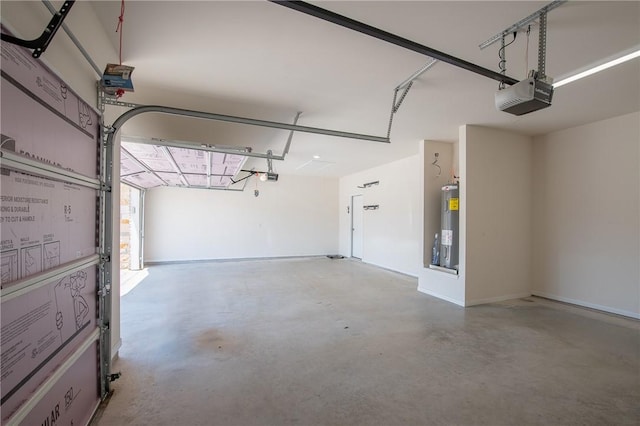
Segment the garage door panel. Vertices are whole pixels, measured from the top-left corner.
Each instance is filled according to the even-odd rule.
[[[89,423],[93,413],[100,401],[98,379],[94,372],[96,359],[98,355],[98,348],[96,343],[89,346],[84,352],[65,369],[64,373],[29,412],[24,415],[21,424],[28,425],[85,425]]]
[[[100,121],[98,113],[72,91],[65,82],[38,60],[32,58],[28,50],[2,41],[1,84],[0,198],[1,283],[0,294],[0,372],[0,412],[3,425],[26,424],[87,424],[103,393],[99,359],[109,359],[108,346],[105,350],[105,324],[100,294],[105,294],[101,266],[109,262],[99,241],[101,219],[104,215],[107,186],[99,185]]]
[[[2,149],[11,150],[19,154],[88,176],[96,176],[98,171],[97,152],[96,148],[99,138],[98,116],[86,103],[81,100],[60,81],[55,81],[53,76],[44,77],[49,72],[40,65],[26,72],[11,61],[2,61],[1,105],[2,109]],[[38,89],[36,92],[25,92],[25,86],[17,86],[14,77],[17,73],[23,80],[28,77]],[[22,50],[2,42],[2,54],[4,58]],[[39,78],[42,83],[42,88],[35,83]],[[60,94],[64,87],[66,99]],[[50,106],[49,101],[55,103],[55,108]]]
[[[7,288],[14,282],[71,261],[88,256],[96,253],[96,236],[97,192],[92,189],[5,169],[5,173],[0,176],[0,184],[2,188],[2,211],[0,217],[0,225],[2,248],[0,259],[2,266],[1,283],[3,288]]]
[[[156,172],[157,175],[169,185],[176,186],[184,185],[184,183],[178,173],[177,173]]]
[[[50,374],[97,328],[96,295],[97,266],[90,267],[76,271],[20,296],[3,301],[0,316],[2,326],[0,343],[2,355],[1,363],[2,407],[2,417],[3,421],[20,406],[22,402],[32,395]]]

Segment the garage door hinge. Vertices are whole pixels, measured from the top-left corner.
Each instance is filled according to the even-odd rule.
[[[120,378],[121,376],[121,372],[116,372],[118,373],[113,373],[108,375],[109,381],[112,382]]]
[[[111,185],[106,184],[108,183],[101,182],[100,185],[100,190],[104,192],[111,192],[112,190],[112,189]]]

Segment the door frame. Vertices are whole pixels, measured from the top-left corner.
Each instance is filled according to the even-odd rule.
[[[140,270],[144,268],[143,257],[144,235],[144,200],[145,190],[131,186],[130,205],[130,220],[129,224],[130,252],[130,270]]]
[[[354,206],[354,201],[356,197],[363,197],[363,194],[355,194],[351,196],[351,209],[350,232],[350,257],[362,260],[362,253],[360,253],[360,257],[354,256],[354,220],[356,208],[355,210]],[[361,223],[362,228],[363,226],[364,220],[363,222],[364,217],[362,209],[358,209],[360,214],[362,218]],[[363,235],[362,230],[360,231],[361,237],[361,251],[363,247],[363,243],[362,239]]]

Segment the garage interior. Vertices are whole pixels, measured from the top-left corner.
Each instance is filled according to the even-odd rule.
[[[122,299],[122,346],[116,368],[124,375],[113,384],[114,396],[93,424],[102,425],[142,424],[241,425],[347,424],[361,425],[384,424],[624,424],[637,418],[638,321],[532,297],[465,308],[431,297],[416,294],[416,279],[359,262],[315,257],[307,258],[168,264],[151,267],[143,281]]]
[[[126,1],[77,1],[39,60],[97,111],[111,161],[102,188],[115,201],[126,191],[126,223],[120,221],[124,205],[116,201],[99,214],[108,224],[110,255],[96,292],[108,299],[105,344],[109,362],[96,373],[104,383],[93,425],[150,424],[228,425],[339,424],[635,424],[640,422],[640,26],[640,2],[430,2]],[[68,2],[1,2],[3,33],[33,39]],[[449,238],[442,225],[442,187],[456,185],[454,234],[457,262],[445,267],[433,258],[434,236]],[[538,89],[553,88],[553,100],[521,116],[495,101],[530,76]],[[131,65],[134,90],[112,95],[100,79],[106,64]],[[612,66],[576,80],[570,78],[604,63]],[[2,415],[2,424],[20,424],[25,417]],[[125,261],[117,259],[122,237],[126,239]],[[3,277],[2,304],[9,295]],[[3,112],[12,106],[3,94]]]

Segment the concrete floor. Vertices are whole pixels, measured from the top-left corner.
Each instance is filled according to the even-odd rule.
[[[295,259],[177,264],[149,267],[147,277],[122,299],[122,347],[115,368],[124,374],[113,386],[115,392],[106,408],[92,423],[97,426],[120,425],[315,425],[606,425],[640,425],[640,322],[534,298],[529,298],[465,309],[417,292],[417,280],[347,259],[307,258]]]

